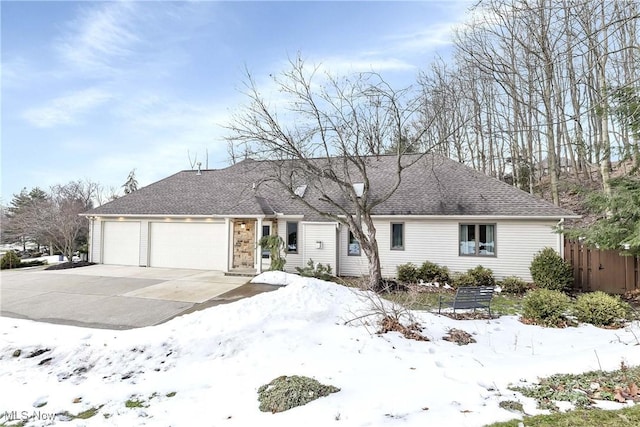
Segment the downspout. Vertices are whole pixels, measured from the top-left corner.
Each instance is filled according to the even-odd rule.
[[[557,229],[561,231],[558,234],[558,251],[561,257],[564,259],[564,235],[563,230],[564,218],[561,218],[557,225]]]

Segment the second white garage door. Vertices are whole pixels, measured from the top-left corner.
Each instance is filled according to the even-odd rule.
[[[217,270],[223,270],[226,262],[225,233],[225,223],[195,223],[191,222],[179,223],[168,223],[152,222],[150,226],[150,267],[183,268]]]

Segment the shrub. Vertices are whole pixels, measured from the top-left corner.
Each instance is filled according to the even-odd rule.
[[[578,297],[574,306],[574,314],[578,321],[592,324],[596,326],[608,326],[615,325],[622,320],[626,319],[630,311],[630,306],[618,296],[612,296],[600,291],[583,294]]]
[[[530,266],[530,271],[535,284],[540,287],[547,289],[562,291],[573,285],[573,276],[571,267],[569,263],[565,262],[562,258],[554,249],[547,247],[536,254],[533,259]]]
[[[303,268],[299,267],[296,267],[297,272],[302,276],[308,277],[312,277],[317,278],[323,280],[330,280],[333,276],[331,267],[328,263],[325,267],[323,264],[319,263],[316,264],[312,259],[308,259],[307,266]]]
[[[411,263],[399,265],[397,267],[397,278],[399,282],[404,283],[416,283],[418,280],[418,271],[415,265]]]
[[[259,409],[264,412],[270,412],[275,413],[285,411],[292,408],[304,405],[321,397],[340,391],[339,388],[329,385],[323,385],[316,380],[308,377],[293,375],[295,376],[282,376],[274,379],[269,384],[263,385],[258,389],[258,401],[260,402]]]
[[[21,261],[20,257],[13,251],[9,251],[4,254],[0,260],[0,269],[9,269],[16,268],[20,265]]]
[[[528,292],[523,301],[523,318],[543,326],[556,327],[563,325],[566,321],[565,314],[569,306],[570,301],[568,296],[559,291],[541,288]]]
[[[499,284],[501,288],[502,292],[510,294],[519,295],[525,294],[530,287],[525,281],[520,278],[516,276],[510,276],[503,279]]]
[[[477,267],[468,270],[464,273],[459,273],[452,278],[453,286],[456,287],[483,286],[495,286],[496,283],[491,269],[487,269],[479,265]]]
[[[287,260],[281,255],[285,245],[284,240],[280,236],[276,235],[268,235],[261,238],[258,244],[263,248],[269,250],[270,256],[270,270],[275,271],[284,271],[284,266]]]
[[[417,278],[427,283],[431,283],[435,282],[442,283],[450,283],[450,278],[449,271],[447,267],[443,267],[429,261],[425,261],[417,271]]]
[[[496,286],[495,278],[493,277],[493,273],[491,269],[486,268],[480,265],[476,267],[468,270],[467,273],[471,275],[475,280],[477,286]]]
[[[451,285],[456,288],[461,287],[477,286],[476,279],[472,275],[468,273],[456,273],[451,280]]]

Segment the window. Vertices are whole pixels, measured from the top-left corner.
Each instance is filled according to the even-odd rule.
[[[349,231],[348,240],[348,256],[360,256],[361,254],[361,249],[359,241],[355,239],[355,237],[351,231]]]
[[[304,197],[307,187],[307,185],[299,185],[301,186],[297,186],[294,190],[294,194],[299,197],[301,198]]]
[[[262,236],[265,237],[269,236],[271,233],[271,226],[269,225],[263,225],[262,228]],[[269,259],[270,255],[270,251],[267,247],[262,247],[262,258],[265,259]]]
[[[404,250],[404,223],[391,223],[391,250]]]
[[[359,198],[362,197],[362,196],[364,192],[364,183],[354,183],[353,186],[354,192],[357,194],[355,195]]]
[[[496,256],[495,233],[496,224],[460,224],[460,233],[459,237],[460,251],[460,255],[481,256]]]
[[[297,238],[298,226],[298,222],[286,222],[287,238],[287,253],[297,253],[298,249]]]

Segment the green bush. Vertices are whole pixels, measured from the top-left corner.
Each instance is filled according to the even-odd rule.
[[[562,258],[554,249],[547,247],[536,254],[530,265],[530,271],[535,284],[541,288],[562,291],[573,285],[573,274],[570,264],[563,260]]]
[[[284,271],[284,266],[287,260],[282,256],[282,252],[285,246],[284,240],[280,236],[276,235],[268,235],[261,238],[258,244],[264,249],[269,250],[270,256],[270,270],[275,271]]]
[[[305,268],[296,267],[296,271],[302,276],[307,277],[312,277],[317,278],[323,280],[329,280],[333,277],[331,265],[327,264],[326,266],[320,263],[316,263],[310,258]]]
[[[416,283],[418,280],[418,271],[415,265],[411,263],[399,265],[397,267],[397,280],[402,283]]]
[[[481,286],[495,286],[496,284],[492,270],[478,265],[477,267],[468,270],[464,273],[455,274],[452,280],[452,285],[457,288],[458,287]]]
[[[624,320],[628,317],[631,307],[618,296],[612,296],[600,291],[580,295],[577,299],[573,309],[576,317],[578,321],[592,324],[596,326],[608,326],[615,325]]]
[[[467,273],[471,275],[475,280],[477,286],[495,286],[496,282],[491,269],[486,268],[480,265],[479,265],[474,268],[467,271]]]
[[[295,376],[282,376],[274,379],[268,384],[262,386],[258,390],[259,411],[275,413],[285,411],[292,408],[304,405],[321,397],[340,391],[339,388],[329,385],[323,385],[316,380],[308,377],[293,375]]]
[[[570,301],[569,297],[560,291],[545,289],[544,288],[529,291],[524,298],[523,303],[523,318],[533,322],[542,326],[555,327],[561,326],[565,323],[566,319],[565,315],[569,307]]]
[[[450,285],[456,288],[460,287],[464,287],[477,286],[476,280],[472,275],[468,273],[457,273],[452,276]]]
[[[0,260],[0,269],[9,269],[16,268],[20,265],[21,261],[20,257],[13,251],[9,251],[4,254]]]
[[[503,293],[518,295],[524,295],[530,287],[525,281],[520,278],[516,276],[509,276],[500,281],[499,284]]]
[[[429,261],[425,261],[417,271],[417,279],[419,279],[426,283],[430,283],[437,282],[441,284],[448,283],[450,282],[450,278],[449,271],[447,267],[440,266],[437,264]]]

